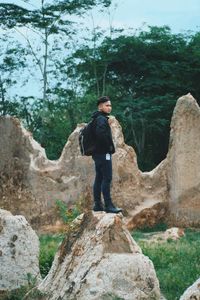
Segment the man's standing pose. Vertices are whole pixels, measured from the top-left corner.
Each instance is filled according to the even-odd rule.
[[[106,96],[100,97],[97,102],[98,110],[94,114],[93,112],[92,118],[95,119],[95,125],[94,127],[96,142],[95,152],[92,157],[95,163],[95,167],[96,175],[93,187],[94,206],[93,209],[95,211],[104,211],[112,213],[118,213],[122,211],[122,209],[115,207],[113,203],[111,198],[110,189],[112,178],[112,155],[115,151],[114,142],[113,144],[111,129],[108,121],[109,117],[108,116],[112,110],[110,98]],[[105,210],[101,200],[101,192],[102,192],[104,200],[105,206]]]

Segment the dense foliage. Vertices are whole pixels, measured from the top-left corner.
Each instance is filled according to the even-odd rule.
[[[126,142],[134,147],[138,155],[138,160],[139,164],[142,169],[150,169],[158,164],[165,156],[168,149],[168,144],[171,116],[178,97],[190,92],[198,100],[200,96],[200,89],[197,80],[200,80],[200,52],[199,47],[200,37],[199,33],[192,36],[171,33],[170,28],[166,27],[150,27],[148,32],[142,31],[137,35],[128,36],[122,35],[114,39],[106,38],[96,50],[95,58],[94,59],[93,49],[86,46],[75,53],[75,57],[79,57],[81,60],[77,67],[82,83],[86,88],[84,100],[90,99],[91,92],[95,95],[104,93],[110,95],[113,103],[113,112],[122,124],[125,136]],[[91,104],[88,100],[84,115],[91,109]]]

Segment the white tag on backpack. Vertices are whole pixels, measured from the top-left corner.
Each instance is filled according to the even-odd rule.
[[[106,160],[110,160],[110,154],[106,154]]]

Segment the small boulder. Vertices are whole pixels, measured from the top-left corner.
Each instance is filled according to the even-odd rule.
[[[24,217],[19,215],[14,216],[8,211],[0,209],[0,293],[1,295],[9,291],[17,289],[24,285],[27,285],[28,281],[31,277],[37,280],[40,278],[39,263],[39,241],[38,237]]]

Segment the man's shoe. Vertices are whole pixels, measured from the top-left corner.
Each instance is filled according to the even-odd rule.
[[[105,212],[110,213],[117,213],[122,212],[122,209],[114,206],[109,206],[111,207],[105,207]]]
[[[102,205],[95,204],[93,208],[93,211],[104,211],[104,209]]]

